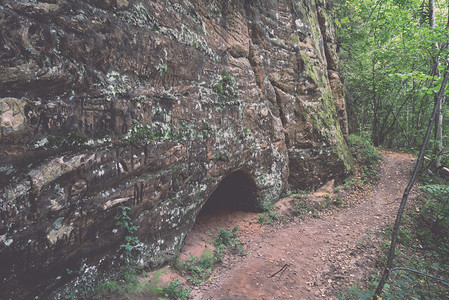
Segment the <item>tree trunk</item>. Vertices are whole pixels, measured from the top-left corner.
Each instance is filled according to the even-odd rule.
[[[376,94],[376,88],[375,67],[375,58],[373,58],[372,61],[372,85],[373,89],[372,93],[373,99],[373,115],[372,136],[372,141],[375,147],[379,146],[379,111],[380,109],[377,95]]]
[[[437,171],[441,166],[441,160],[443,145],[443,135],[442,131],[443,121],[443,114],[442,114],[444,99],[442,99],[439,103],[438,105],[437,118],[435,125],[436,129],[435,128],[436,133],[436,137],[435,152],[436,156],[435,161],[435,167]]]
[[[435,28],[435,1],[433,0],[429,0],[429,24],[431,28]]]
[[[439,104],[437,108],[437,118],[435,124],[435,143],[434,152],[436,156],[435,163],[435,168],[437,171],[441,164],[441,150],[443,147],[443,141],[442,128],[443,122],[442,107],[443,99]],[[432,29],[435,29],[435,0],[429,0],[429,24]],[[439,56],[435,57],[434,70],[434,76],[440,76],[438,68],[439,64]],[[439,46],[438,43],[435,43],[435,46],[438,50]]]

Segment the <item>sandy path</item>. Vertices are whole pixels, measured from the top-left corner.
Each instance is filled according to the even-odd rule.
[[[352,281],[365,279],[374,266],[379,242],[378,235],[386,226],[394,221],[399,202],[415,161],[409,155],[384,151],[380,183],[371,191],[366,191],[354,196],[356,204],[346,208],[333,210],[317,219],[310,218],[275,226],[263,226],[254,223],[258,220],[257,214],[237,212],[231,213],[223,213],[221,217],[211,217],[199,221],[190,235],[183,250],[184,254],[191,253],[198,256],[197,249],[204,249],[204,244],[200,238],[206,231],[218,226],[222,227],[239,225],[241,238],[245,241],[248,254],[244,257],[232,257],[225,260],[223,264],[215,269],[209,281],[202,286],[193,288],[192,294],[196,299],[335,299],[338,292],[347,287]],[[271,276],[283,268],[283,271]]]

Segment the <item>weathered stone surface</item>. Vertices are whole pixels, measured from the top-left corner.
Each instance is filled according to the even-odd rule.
[[[0,298],[19,298],[45,294],[71,279],[65,269],[80,270],[82,264],[92,274],[115,263],[125,232],[116,228],[114,218],[121,204],[131,207],[129,213],[137,227],[140,240],[138,262],[151,267],[165,262],[175,256],[201,208],[222,180],[233,174],[251,183],[250,203],[235,206],[257,209],[272,203],[292,188],[316,188],[331,179],[340,179],[351,171],[352,163],[344,137],[348,130],[341,85],[336,68],[338,62],[335,36],[325,0],[285,1],[223,1],[51,0],[44,1],[4,0],[0,5],[0,263]]]

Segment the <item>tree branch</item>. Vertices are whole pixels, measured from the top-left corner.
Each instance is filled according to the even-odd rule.
[[[390,272],[390,276],[392,271],[393,272],[399,270],[403,270],[413,272],[419,274],[423,276],[428,277],[441,282],[444,284],[449,286],[449,281],[448,281],[444,279],[427,274],[413,269],[402,267],[394,267]]]

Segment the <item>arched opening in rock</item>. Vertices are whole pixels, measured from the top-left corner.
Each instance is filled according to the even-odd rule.
[[[258,211],[257,196],[257,188],[252,178],[248,174],[241,170],[238,170],[225,177],[219,184],[212,194],[209,197],[201,209],[199,216],[214,214],[218,214],[221,212],[239,211],[252,212]]]
[[[211,232],[216,233],[217,228],[235,228],[237,225],[241,230],[248,224],[246,220],[253,221],[257,216],[256,212],[260,211],[257,199],[257,188],[255,182],[248,173],[242,170],[237,170],[225,177],[207,199],[196,218],[195,224],[184,241],[183,247],[181,251],[180,260],[187,259],[191,255],[200,257],[208,246],[206,241],[211,239]]]

